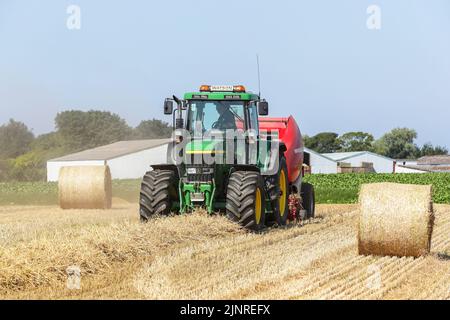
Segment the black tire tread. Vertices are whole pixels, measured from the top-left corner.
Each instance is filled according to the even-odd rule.
[[[263,180],[258,172],[248,171],[235,171],[230,176],[227,189],[226,200],[226,210],[228,217],[232,220],[237,222],[246,228],[253,230],[260,230],[264,224],[264,210],[265,204]],[[255,207],[255,195],[257,186],[261,189],[263,211],[260,223],[256,223],[254,215]]]
[[[312,184],[304,182],[301,187],[301,196],[303,201],[302,205],[305,210],[307,210],[307,219],[314,218],[315,214],[315,197],[314,188]]]
[[[288,207],[286,210],[285,216],[281,217],[279,211],[279,199],[280,195],[279,180],[281,170],[285,170],[286,179],[288,179],[288,176],[286,160],[284,156],[281,156],[279,163],[279,170],[276,175],[267,177],[265,182],[268,195],[269,194],[273,209],[274,209],[273,213],[269,217],[271,223],[275,223],[279,225],[285,225],[287,221],[288,211]],[[287,198],[289,194],[289,183],[287,180]],[[288,205],[288,199],[286,199],[286,208]]]
[[[140,196],[140,215],[141,221],[147,221],[152,215],[166,215],[170,214],[171,204],[171,189],[173,190],[176,184],[175,173],[170,170],[154,170],[146,173],[143,178],[141,185]]]

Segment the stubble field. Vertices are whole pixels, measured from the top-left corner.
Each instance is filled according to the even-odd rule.
[[[242,299],[450,299],[450,205],[436,205],[436,217],[431,254],[417,259],[392,257],[358,256],[356,250],[357,206],[352,204],[334,205],[318,205],[315,219],[307,222],[302,226],[295,224],[282,228],[271,228],[260,234],[248,233],[221,216],[209,217],[201,212],[187,215],[157,218],[146,224],[141,224],[138,219],[138,206],[119,199],[114,199],[112,210],[62,210],[54,206],[0,206],[0,298],[59,299]],[[68,289],[67,284],[67,269],[73,265],[81,270],[80,289]]]

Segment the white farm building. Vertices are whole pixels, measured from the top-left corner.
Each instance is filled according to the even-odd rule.
[[[391,173],[395,172],[394,171],[395,160],[368,151],[352,152],[320,153],[304,147],[305,157],[305,161],[308,165],[311,174],[317,174],[321,173],[328,174],[344,172],[358,172],[358,169],[362,169],[359,172]]]
[[[338,165],[337,161],[327,156],[305,147],[304,149],[305,161],[309,166],[310,174],[317,174],[321,173],[325,174],[338,173]]]
[[[321,154],[334,160],[342,167],[346,164],[354,168],[365,167],[365,165],[371,165],[373,168],[373,172],[378,173],[393,173],[395,166],[395,160],[378,154],[367,151],[363,151],[359,152],[345,152],[327,153]]]
[[[155,164],[167,163],[167,149],[170,139],[153,139],[151,140],[144,140],[122,141],[68,155],[58,158],[52,159],[47,162],[47,181],[58,181],[59,173],[60,168],[66,166],[101,165],[108,165],[111,171],[112,179],[135,179],[140,178],[150,169],[150,165]]]

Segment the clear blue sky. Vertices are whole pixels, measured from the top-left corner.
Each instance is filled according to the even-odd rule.
[[[140,120],[154,117],[169,120],[162,115],[162,100],[173,93],[181,96],[183,92],[197,89],[200,84],[242,84],[257,92],[255,53],[260,54],[263,96],[270,102],[270,113],[275,116],[295,115],[304,133],[313,134],[323,131],[345,132],[355,130],[371,132],[377,137],[395,127],[410,127],[418,130],[420,144],[428,141],[450,147],[450,0],[389,0],[229,1],[185,1],[27,0],[0,0],[0,124],[11,118],[25,122],[37,134],[54,130],[54,114],[65,109],[101,109],[118,113],[132,125],[138,124]],[[81,7],[81,30],[66,29],[67,7],[70,3]],[[376,3],[381,9],[381,30],[368,30],[366,7]]]

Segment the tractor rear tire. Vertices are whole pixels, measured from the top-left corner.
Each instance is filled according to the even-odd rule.
[[[271,178],[266,181],[266,185],[267,191],[271,198],[271,202],[273,210],[273,212],[270,216],[270,222],[274,222],[281,226],[286,225],[287,220],[289,213],[288,203],[289,199],[289,187],[287,166],[285,157],[284,156],[280,158],[279,165],[279,170],[276,176]]]
[[[154,170],[146,173],[143,178],[141,185],[140,196],[140,219],[142,222],[146,222],[154,215],[166,215],[170,214],[173,200],[175,200],[177,196],[177,192],[178,182],[174,171],[168,170]]]
[[[312,185],[308,183],[302,183],[301,188],[302,205],[303,207],[306,211],[306,216],[309,220],[310,219],[315,217],[315,194],[313,185]]]
[[[226,197],[226,208],[227,216],[233,221],[238,222],[241,226],[254,231],[259,231],[265,227],[265,195],[264,182],[262,177],[258,172],[248,171],[235,171],[230,176],[228,183]]]

